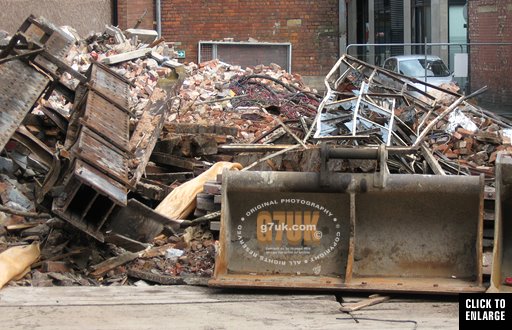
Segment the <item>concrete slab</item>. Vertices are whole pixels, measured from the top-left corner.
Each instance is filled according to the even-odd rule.
[[[321,294],[245,291],[241,292],[225,291],[202,287],[182,286],[166,286],[132,287],[8,287],[0,290],[0,324],[7,329],[25,329],[29,328],[46,329],[171,329],[251,329],[255,328],[276,329],[333,329],[337,328],[354,329],[416,329],[458,329],[458,303],[454,301],[392,300],[357,311],[350,315],[339,311],[340,305],[333,295]],[[344,302],[354,302],[363,298],[344,298]],[[358,319],[358,324],[352,316]]]

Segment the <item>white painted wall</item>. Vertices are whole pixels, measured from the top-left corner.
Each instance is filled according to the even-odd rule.
[[[42,16],[46,18],[58,26],[65,25],[69,25],[76,29],[82,36],[86,36],[91,31],[98,32],[103,31],[105,24],[112,24],[112,13],[111,0],[25,0],[0,0],[0,30],[5,30],[11,34],[15,32],[29,15],[32,14],[37,17]]]

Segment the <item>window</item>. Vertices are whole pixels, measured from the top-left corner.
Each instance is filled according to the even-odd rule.
[[[401,74],[413,77],[424,77],[426,72],[427,77],[445,77],[450,76],[450,72],[445,65],[441,60],[429,59],[425,62],[425,59],[411,59],[401,61],[399,68]]]
[[[273,63],[277,64],[286,71],[291,72],[291,43],[276,43],[254,42],[227,42],[205,41],[199,41],[199,54],[198,63],[214,59],[218,59],[224,62],[234,65],[238,65],[244,68],[261,64],[266,65]]]
[[[384,68],[391,71],[396,72],[397,72],[397,60],[392,58],[390,59],[388,59],[385,63]]]

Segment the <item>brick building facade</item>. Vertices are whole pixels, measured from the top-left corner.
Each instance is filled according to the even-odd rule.
[[[472,46],[470,52],[470,65],[471,91],[487,85],[490,89],[479,98],[482,105],[497,111],[512,114],[512,86],[511,82],[512,72],[512,45],[498,46]],[[512,43],[512,0],[470,0],[468,4],[468,16],[469,38],[471,43],[485,42]]]
[[[137,28],[146,29],[155,29],[155,11],[154,0],[116,0],[114,5],[117,6],[117,23],[120,29],[134,28],[140,18],[141,20]]]
[[[364,37],[366,21],[372,32],[379,21],[379,4],[388,2],[375,0],[357,1],[321,0],[315,1],[305,0],[260,1],[238,0],[161,0],[161,32],[166,41],[178,42],[176,47],[185,51],[185,62],[198,62],[198,42],[202,40],[222,41],[225,37],[240,42],[253,38],[261,42],[290,42],[292,46],[291,70],[304,76],[309,84],[321,88],[323,78],[340,55],[340,40],[348,36],[348,43],[380,42],[374,39],[375,33],[369,33],[367,41]],[[512,75],[512,46],[473,46],[470,50],[470,87],[469,92],[486,85],[490,89],[479,98],[483,106],[512,114],[512,88],[506,79]],[[445,0],[420,1],[392,1],[398,9],[393,12],[395,16],[403,12],[404,24],[394,26],[403,26],[403,40],[386,42],[420,42],[426,37],[431,42],[453,41],[447,23],[451,21],[452,5],[462,5],[465,1]],[[468,26],[469,42],[512,42],[512,24],[506,22],[512,19],[512,0],[468,0]],[[155,0],[116,0],[118,23],[121,28],[133,27],[144,11],[148,11],[139,27],[155,29]],[[448,62],[453,60],[446,49],[433,48]],[[424,20],[428,29],[418,29],[419,17]],[[349,14],[340,19],[340,7]],[[426,35],[416,36],[417,31],[426,31]]]
[[[161,0],[161,25],[162,35],[166,41],[179,42],[178,48],[184,50],[186,55],[184,62],[198,62],[198,42],[202,40],[221,41],[225,38],[231,38],[236,42],[243,42],[252,37],[260,42],[272,42],[279,43],[288,42],[292,44],[291,71],[320,82],[337,60],[339,55],[339,0],[292,0],[270,1],[224,0],[193,1],[189,0]],[[138,0],[132,1],[118,0],[118,17],[120,28],[131,27],[143,10],[155,1],[147,0]]]

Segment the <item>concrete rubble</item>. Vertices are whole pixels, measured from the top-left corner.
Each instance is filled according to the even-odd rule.
[[[319,172],[320,144],[325,143],[354,148],[371,148],[383,143],[402,152],[390,156],[387,167],[393,173],[452,175],[486,175],[488,201],[492,201],[495,160],[499,151],[512,151],[512,122],[480,108],[452,86],[437,87],[428,93],[412,88],[399,77],[348,56],[340,60],[347,68],[340,78],[326,80],[326,95],[305,85],[299,75],[289,73],[276,65],[242,68],[215,60],[199,64],[178,62],[172,44],[158,38],[154,31],[131,29],[124,31],[110,25],[102,32],[82,38],[70,27],[57,28],[43,19],[29,18],[16,36],[8,37],[2,45],[19,36],[19,41],[4,47],[1,54],[0,77],[7,73],[2,67],[18,65],[15,72],[28,81],[34,68],[43,73],[36,91],[19,120],[10,122],[0,161],[0,197],[3,206],[0,213],[0,253],[11,247],[40,242],[41,256],[28,275],[10,284],[22,286],[79,285],[140,285],[142,281],[154,284],[205,284],[212,275],[217,247],[221,201],[221,175],[205,183],[201,193],[195,195],[195,210],[185,219],[174,219],[154,211],[158,204],[176,188],[201,174],[219,161],[239,163],[247,170],[302,171]],[[337,160],[330,165],[335,172],[373,172],[376,166],[374,161]],[[49,35],[35,44],[28,39],[38,29]],[[45,44],[48,38],[56,38],[62,46],[59,50]],[[134,215],[136,226],[126,226],[124,212]],[[492,218],[493,204],[486,205]],[[488,252],[493,244],[483,245]]]

